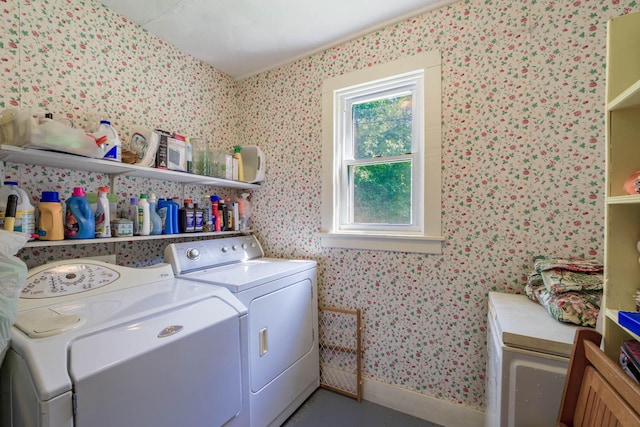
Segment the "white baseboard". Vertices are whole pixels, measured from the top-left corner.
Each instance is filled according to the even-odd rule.
[[[446,427],[483,427],[485,423],[484,418],[484,413],[465,406],[449,402],[416,392],[391,385],[386,384],[370,379],[363,378],[363,399]]]

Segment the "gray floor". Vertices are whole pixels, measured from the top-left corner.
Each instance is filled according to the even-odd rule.
[[[367,401],[359,402],[353,398],[321,388],[314,392],[300,408],[284,423],[282,427],[415,427],[441,427],[435,424],[390,409]]]

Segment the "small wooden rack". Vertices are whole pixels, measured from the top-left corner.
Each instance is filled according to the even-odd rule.
[[[361,401],[362,397],[362,387],[361,364],[362,357],[361,342],[361,309],[351,310],[320,306],[319,311],[320,377],[321,387],[347,395]]]

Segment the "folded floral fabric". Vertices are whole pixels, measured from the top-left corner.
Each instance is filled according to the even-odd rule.
[[[555,269],[577,272],[603,272],[603,265],[600,263],[595,261],[582,258],[563,258],[544,256],[538,256],[534,258],[534,270],[538,272]]]
[[[541,304],[550,315],[558,321],[577,324],[583,326],[595,327],[600,307],[603,283],[603,265],[595,261],[579,258],[564,258],[540,256],[534,259],[534,271],[530,274],[524,290],[526,295],[532,300]]]
[[[581,291],[585,292],[598,291],[602,291],[603,287],[603,274],[600,272],[578,272],[566,270],[558,268],[541,271],[540,275],[546,288],[550,293],[555,294],[572,291]]]
[[[549,293],[546,288],[543,286],[536,289],[528,290],[535,295],[535,301],[541,304],[550,315],[557,320],[562,322],[575,324],[588,327],[595,327],[600,308],[601,301],[602,297],[602,293],[594,293],[570,291],[557,294]]]

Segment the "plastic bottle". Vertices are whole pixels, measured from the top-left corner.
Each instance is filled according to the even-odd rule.
[[[29,202],[30,197],[24,190],[18,187],[17,189],[19,198],[17,208],[14,231],[24,233],[32,236],[35,232],[35,207]]]
[[[149,209],[151,226],[151,230],[150,234],[155,235],[162,234],[163,228],[161,219],[157,211],[157,201],[156,194],[152,193],[149,199]]]
[[[238,201],[239,221],[239,230],[245,233],[249,233],[250,229],[251,205],[250,201],[248,199],[250,193],[243,193]]]
[[[233,231],[237,230],[236,226],[237,206],[235,210],[236,214],[234,214],[234,207],[235,203],[233,203],[229,197],[226,197],[224,202],[223,211],[225,218],[222,219],[224,223],[226,218],[226,224],[225,231]]]
[[[141,194],[138,203],[139,229],[139,234],[143,236],[151,235],[150,234],[151,225],[150,220],[149,203],[148,203],[146,194]]]
[[[202,232],[209,232],[214,231],[212,219],[211,204],[208,196],[206,196],[203,206],[200,208],[202,211]]]
[[[123,217],[124,217],[133,221],[133,235],[139,235],[139,222],[138,203],[138,199],[135,197],[130,198],[130,203],[126,209],[123,213]]]
[[[221,213],[219,209],[220,207],[220,197],[216,195],[211,195],[210,199],[212,203],[212,215],[213,231],[222,231],[222,222]]]
[[[190,199],[184,199],[184,206],[179,209],[179,217],[178,222],[180,225],[180,233],[193,233],[195,230],[195,213],[193,209],[193,201]]]
[[[3,186],[0,190],[0,226],[4,229],[4,222],[5,212],[9,195],[13,194],[18,196],[18,203],[16,207],[16,213],[14,219],[14,226],[12,231],[20,232],[32,235],[35,233],[35,209],[29,200],[29,195],[19,187],[17,182],[13,181],[5,181]]]
[[[203,232],[205,228],[206,216],[205,209],[199,207],[197,203],[194,203],[194,231],[197,232]]]
[[[91,239],[95,237],[95,219],[90,204],[85,195],[84,188],[80,187],[75,187],[71,197],[66,200],[66,204],[65,227],[64,232],[65,238],[72,239]]]
[[[18,202],[18,196],[14,194],[10,194],[7,199],[7,204],[5,214],[3,229],[7,231],[14,231],[15,219]]]
[[[190,233],[195,231],[195,216],[193,203],[191,199],[184,199],[184,206],[179,209],[179,228],[181,233]]]
[[[110,121],[105,120],[101,120],[99,128],[95,135],[97,137],[102,136],[106,136],[106,141],[103,145],[104,154],[103,159],[111,160],[121,162],[122,160],[122,145],[117,132],[111,125]]]
[[[110,214],[110,208],[107,196],[109,191],[109,187],[98,187],[98,196],[95,214],[95,237],[101,238],[104,237],[111,237]]]
[[[237,160],[237,180],[240,181],[244,181],[244,173],[243,162],[241,153],[242,147],[240,146],[234,146],[234,151],[233,158]]]
[[[63,212],[62,205],[59,199],[59,193],[51,191],[43,191],[41,197],[38,207],[39,212],[38,237],[39,240],[53,241],[59,241],[64,239]]]
[[[17,195],[18,194],[16,190],[18,183],[13,181],[4,181],[4,185],[0,189],[0,228],[3,229],[4,219],[6,211],[7,203],[9,195],[13,194]]]
[[[9,195],[13,194],[17,195],[18,194],[16,190],[18,183],[13,181],[5,181],[3,186],[0,189],[0,229],[3,229],[4,219],[6,211],[7,203]]]
[[[161,198],[158,201],[158,215],[160,216],[162,223],[162,234],[175,234],[177,231],[173,227],[173,221],[171,217],[171,205],[168,200]]]
[[[219,231],[230,231],[229,224],[229,212],[228,207],[226,203],[226,201],[221,199],[219,202],[218,209],[221,219],[221,230]]]
[[[190,138],[186,137],[185,138],[186,156],[187,172],[190,173],[194,173],[193,166],[193,147],[190,141]]]
[[[180,206],[178,196],[168,200],[170,208],[170,216],[172,223],[172,227],[175,234],[180,233],[179,224],[179,210]]]

